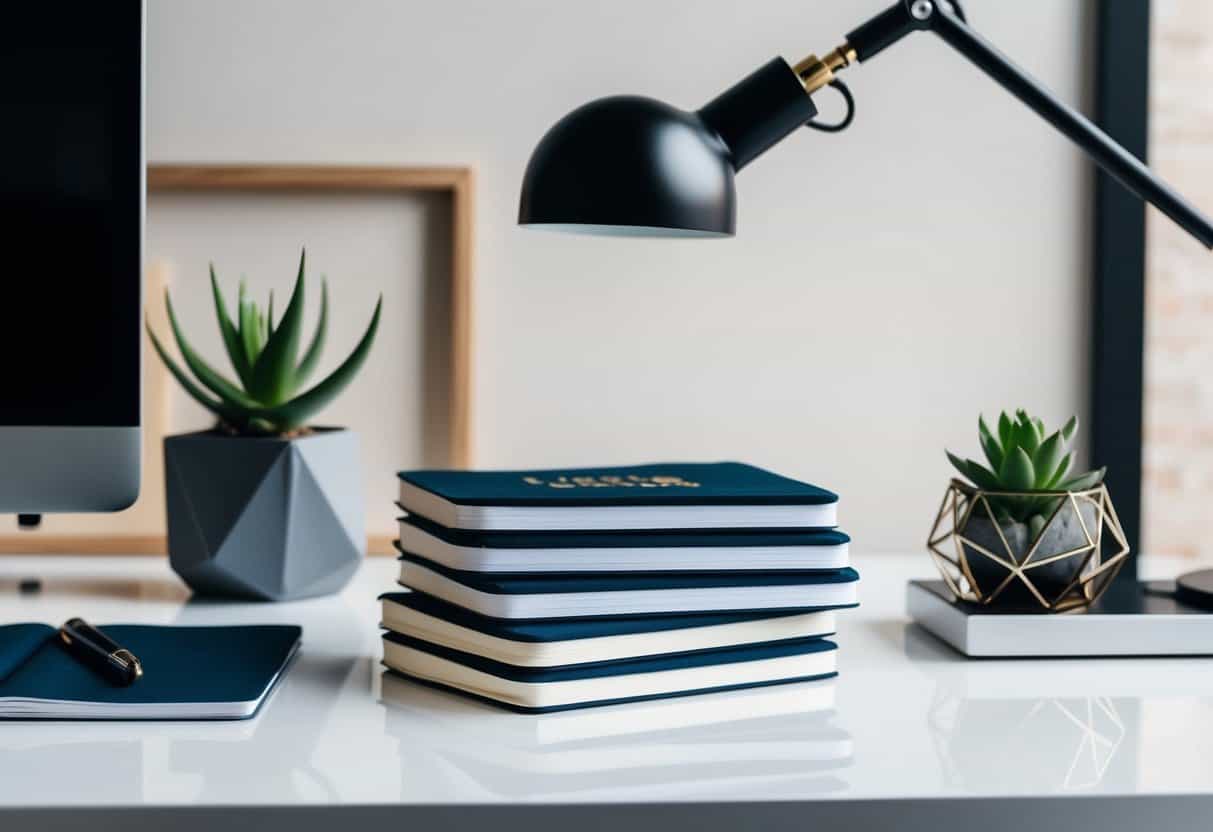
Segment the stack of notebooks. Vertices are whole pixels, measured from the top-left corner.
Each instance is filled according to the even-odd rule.
[[[836,674],[835,611],[857,605],[857,575],[848,565],[848,537],[836,529],[836,494],[738,462],[548,471],[418,471],[400,473],[400,584],[409,591],[383,595],[384,664],[395,673],[521,711],[540,712],[827,678]]]

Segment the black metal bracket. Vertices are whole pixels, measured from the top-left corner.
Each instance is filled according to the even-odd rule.
[[[862,62],[870,59],[883,50],[915,31],[931,28],[931,18],[938,12],[935,4],[929,0],[901,0],[847,34],[846,41],[855,50],[858,61]]]
[[[1107,173],[1139,197],[1155,206],[1208,248],[1213,248],[1213,223],[1156,175],[1140,160],[1084,116],[1059,100],[1043,85],[1019,67],[967,24],[958,6],[948,0],[900,0],[846,36],[859,62],[869,59],[914,31],[930,30],[1055,128],[1069,138]]]

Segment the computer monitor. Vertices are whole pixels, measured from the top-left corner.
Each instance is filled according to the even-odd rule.
[[[0,513],[92,512],[120,510],[134,502],[140,484],[141,262],[144,193],[143,128],[143,5],[141,0],[107,0],[93,3],[30,2],[7,4],[0,18],[0,298]]]

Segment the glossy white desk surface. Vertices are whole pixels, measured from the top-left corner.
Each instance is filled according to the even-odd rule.
[[[840,678],[796,687],[806,703],[834,699],[828,712],[801,711],[785,689],[781,701],[793,713],[763,720],[736,719],[766,701],[735,693],[682,700],[665,714],[697,715],[709,723],[673,731],[634,731],[638,720],[664,718],[634,706],[542,716],[516,715],[381,675],[377,594],[394,588],[395,561],[372,558],[340,596],[280,605],[193,601],[162,558],[0,558],[0,622],[60,621],[78,614],[98,623],[140,622],[180,624],[291,622],[304,626],[303,651],[274,697],[252,721],[221,723],[0,722],[0,807],[482,804],[740,801],[870,801],[876,799],[993,796],[1213,794],[1213,659],[966,660],[905,620],[904,591],[907,579],[932,574],[924,555],[857,558],[863,607],[840,615]],[[18,577],[41,576],[46,588],[34,597],[15,593]]]

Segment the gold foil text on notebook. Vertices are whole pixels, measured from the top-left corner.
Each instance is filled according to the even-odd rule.
[[[602,476],[561,476],[548,479],[532,476],[523,476],[523,482],[529,485],[560,489],[619,487],[660,488],[676,487],[683,488],[698,488],[700,483],[686,480],[679,476],[667,475],[640,476],[636,475],[604,475]]]

